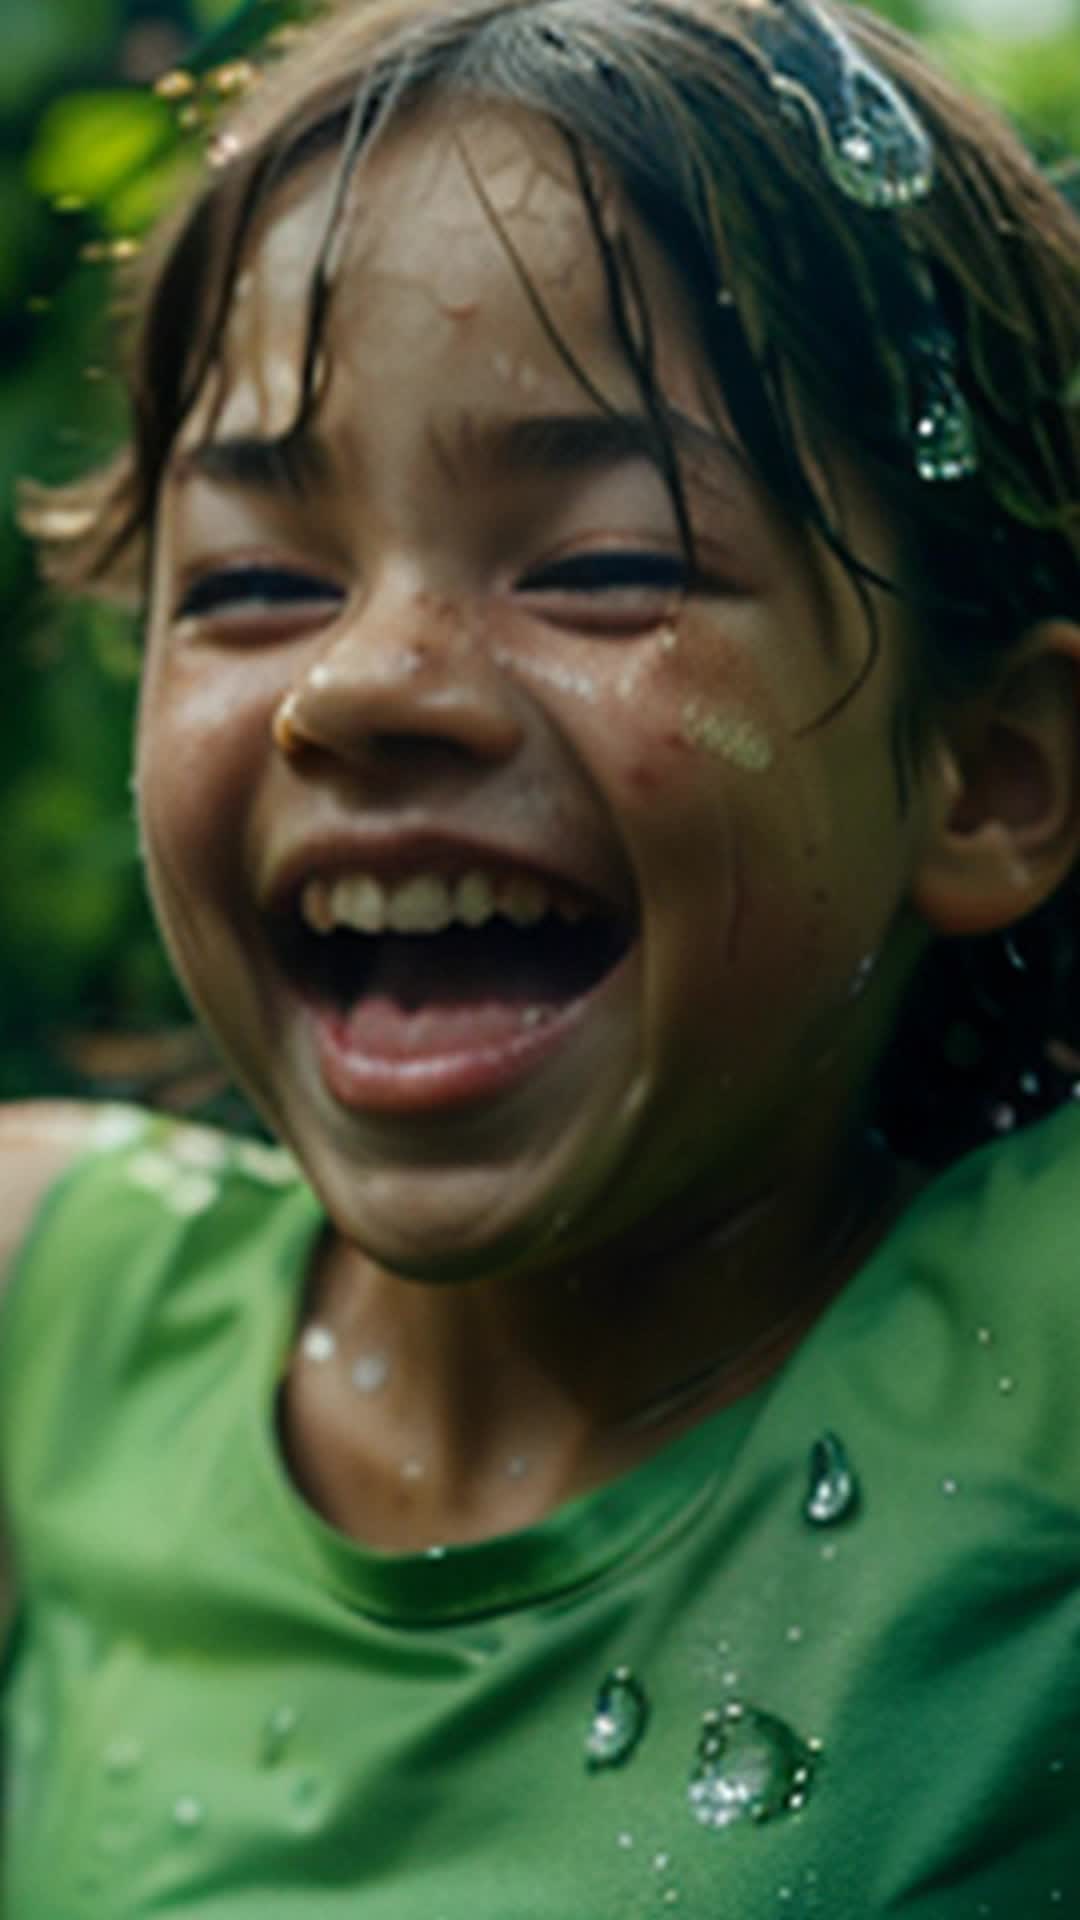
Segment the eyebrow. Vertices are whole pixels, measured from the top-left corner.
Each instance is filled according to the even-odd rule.
[[[663,467],[664,434],[660,426],[644,415],[593,412],[485,418],[463,415],[448,436],[431,432],[432,445],[440,465],[455,476],[481,473],[499,478],[533,475],[552,478],[641,458]],[[333,483],[334,463],[330,447],[316,429],[306,426],[280,437],[241,435],[212,439],[184,450],[174,459],[173,483],[180,486],[196,478],[271,498],[327,490]],[[669,407],[664,414],[664,427],[676,452],[695,459],[732,457],[734,449],[719,431]]]

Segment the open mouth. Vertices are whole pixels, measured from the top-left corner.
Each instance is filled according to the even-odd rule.
[[[365,874],[308,882],[284,929],[285,970],[320,1022],[324,1052],[338,1063],[337,1084],[347,1078],[356,1104],[384,1104],[406,1079],[418,1096],[422,1080],[432,1092],[438,1080],[448,1098],[479,1091],[525,1067],[543,1048],[545,1041],[614,971],[633,943],[635,931],[627,916],[521,875],[504,881],[473,873],[453,881],[435,875],[415,876],[393,887]]]

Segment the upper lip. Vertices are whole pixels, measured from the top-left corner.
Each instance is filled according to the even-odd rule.
[[[369,832],[344,831],[299,842],[275,859],[260,892],[260,905],[273,916],[295,912],[303,888],[309,880],[364,872],[390,885],[422,872],[456,877],[477,869],[496,874],[533,876],[554,888],[570,892],[597,911],[626,920],[634,918],[631,890],[625,879],[613,885],[610,874],[600,879],[580,855],[563,862],[529,849],[467,835],[448,834],[437,829]]]

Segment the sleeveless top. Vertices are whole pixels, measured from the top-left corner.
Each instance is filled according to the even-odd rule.
[[[312,1195],[277,1151],[109,1108],[97,1143],[44,1202],[0,1314],[0,1483],[20,1575],[21,1609],[3,1668],[5,1920],[665,1920],[1021,1919],[1080,1912],[1080,1116],[1074,1108],[964,1161],[926,1190],[770,1384],[675,1441],[642,1467],[518,1534],[406,1556],[364,1550],[323,1523],[289,1481],[277,1447],[274,1406],[322,1216]]]

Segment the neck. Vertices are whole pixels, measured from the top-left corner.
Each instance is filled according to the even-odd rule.
[[[388,1274],[342,1243],[332,1246],[314,1279],[283,1415],[295,1471],[317,1505],[337,1524],[378,1546],[401,1548],[478,1537],[528,1524],[563,1500],[626,1471],[690,1426],[759,1386],[780,1366],[830,1299],[871,1252],[911,1193],[887,1155],[859,1139],[844,1158],[844,1179],[823,1190],[820,1179],[788,1182],[732,1201],[722,1218],[705,1216],[676,1235],[668,1221],[656,1221],[649,1242],[609,1246],[601,1259],[571,1260],[557,1273],[429,1287]]]

